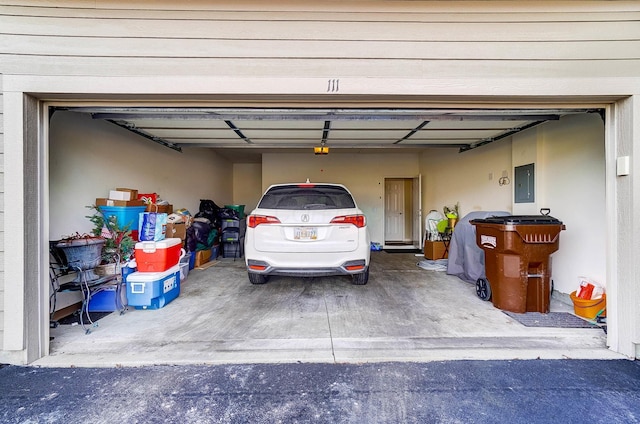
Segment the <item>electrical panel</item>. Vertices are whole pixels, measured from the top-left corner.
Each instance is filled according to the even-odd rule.
[[[534,163],[515,167],[514,172],[514,203],[533,203],[535,200],[535,174]]]

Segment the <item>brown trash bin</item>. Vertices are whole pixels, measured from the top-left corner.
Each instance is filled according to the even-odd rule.
[[[551,286],[551,254],[559,249],[559,233],[566,228],[560,220],[546,215],[513,215],[471,220],[476,229],[476,243],[485,252],[485,269],[486,281],[477,280],[477,294],[486,301],[490,297],[495,307],[504,310],[517,313],[534,312],[549,313]],[[487,293],[480,290],[481,284],[486,284]]]

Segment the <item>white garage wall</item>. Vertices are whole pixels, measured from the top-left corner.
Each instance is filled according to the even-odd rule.
[[[218,204],[230,203],[233,199],[232,186],[233,171],[231,164],[210,150],[196,149],[185,149],[182,154],[140,137],[107,122],[92,120],[90,116],[67,112],[55,112],[51,120],[50,131],[50,239],[55,240],[75,232],[90,232],[92,225],[86,216],[92,213],[85,206],[94,204],[97,197],[108,197],[109,191],[118,187],[136,188],[141,192],[155,192],[178,208],[186,208],[193,214],[198,213],[199,199],[212,199]]]
[[[262,165],[259,163],[235,163],[233,166],[233,204],[244,205],[246,213],[255,208],[263,192],[262,187]]]
[[[459,202],[461,217],[473,211],[512,211],[512,185],[500,185],[499,181],[504,171],[511,178],[511,140],[507,138],[460,154],[457,149],[430,149],[421,154],[420,161],[420,169],[423,176],[423,210],[427,213],[432,209],[443,213],[443,206],[452,206]]]
[[[384,178],[399,177],[413,177],[418,175],[419,171],[418,155],[404,153],[392,154],[360,153],[341,153],[333,150],[328,156],[315,156],[310,150],[308,154],[263,154],[263,173],[262,180],[263,190],[272,184],[291,182],[304,182],[308,177],[311,182],[318,182],[341,183],[348,187],[354,196],[358,205],[366,215],[372,241],[384,243]]]
[[[532,204],[520,204],[520,213],[537,214],[541,208],[551,208],[551,215],[565,222],[566,230],[560,234],[560,249],[552,255],[554,287],[564,294],[577,289],[578,276],[585,276],[606,285],[606,261],[605,168],[604,124],[598,113],[565,117],[559,121],[550,121],[523,134],[513,137],[514,166],[529,163],[535,158],[536,176],[536,202]],[[517,153],[527,156],[526,160]]]
[[[604,124],[597,114],[569,116],[558,121],[551,121],[512,137],[464,153],[448,150],[422,153],[420,169],[424,176],[424,194],[423,204],[426,212],[433,208],[441,212],[444,205],[451,205],[459,201],[462,215],[478,210],[499,210],[510,211],[515,214],[539,214],[540,208],[550,208],[552,216],[559,218],[566,224],[567,230],[561,233],[560,248],[552,257],[552,276],[557,291],[567,294],[576,289],[578,276],[586,276],[606,285],[605,276],[606,270],[605,179]],[[512,204],[514,186],[513,181],[513,167],[534,162],[536,170],[536,203]],[[511,184],[500,186],[499,180],[506,170]],[[491,172],[494,179],[488,180]]]

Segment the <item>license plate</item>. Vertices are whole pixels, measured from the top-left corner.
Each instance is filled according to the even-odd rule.
[[[294,230],[294,240],[317,240],[317,227],[296,227]]]

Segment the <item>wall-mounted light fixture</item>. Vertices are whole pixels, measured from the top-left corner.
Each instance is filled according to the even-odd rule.
[[[329,152],[329,147],[325,145],[321,145],[323,146],[314,147],[314,154],[317,155],[327,155]]]

